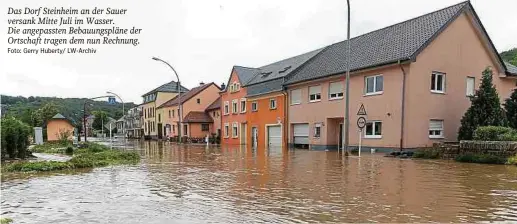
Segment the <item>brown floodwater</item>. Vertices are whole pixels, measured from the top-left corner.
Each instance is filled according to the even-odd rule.
[[[10,217],[17,223],[296,223],[389,222],[461,222],[502,221],[517,222],[517,166],[465,164],[450,161],[385,158],[382,154],[371,155],[363,154],[361,158],[353,157],[343,159],[335,152],[296,150],[253,150],[242,148],[206,148],[202,146],[179,146],[167,143],[149,142],[138,142],[135,147],[142,155],[141,163],[133,166],[118,166],[99,168],[70,173],[50,173],[27,176],[15,175],[4,177],[1,186],[1,217]]]

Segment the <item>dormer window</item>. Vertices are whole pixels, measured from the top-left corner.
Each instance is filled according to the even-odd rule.
[[[279,73],[283,73],[292,68],[290,67],[292,66],[287,66],[289,67],[285,67],[283,70],[279,71]]]
[[[263,72],[261,73],[262,77],[266,77],[271,74],[273,73],[271,72]]]

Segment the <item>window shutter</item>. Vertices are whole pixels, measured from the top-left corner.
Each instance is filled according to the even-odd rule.
[[[443,121],[439,120],[431,120],[429,126],[429,130],[443,130]]]
[[[309,93],[310,95],[315,94],[321,93],[321,86],[312,86],[310,87],[309,88]]]
[[[292,90],[291,93],[291,104],[294,104],[301,103],[301,89],[295,89],[297,90]]]
[[[329,90],[330,94],[343,92],[343,86],[341,82],[333,82],[335,83],[330,83],[330,85]]]

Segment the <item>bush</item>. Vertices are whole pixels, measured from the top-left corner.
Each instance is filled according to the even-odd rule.
[[[440,153],[438,151],[434,150],[417,150],[419,151],[415,151],[413,155],[413,158],[432,159],[439,159],[440,157]]]
[[[476,129],[474,133],[473,139],[475,140],[488,141],[517,141],[517,131],[513,129],[508,127],[494,126],[481,126]]]
[[[74,150],[72,146],[68,146],[66,149],[65,153],[69,155],[72,155]]]
[[[39,161],[35,162],[21,162],[10,164],[6,166],[5,171],[12,172],[18,171],[19,172],[40,171],[45,171],[60,170],[67,169],[71,168],[71,166],[68,162],[46,161]]]
[[[0,224],[8,224],[12,222],[14,221],[10,218],[0,218]]]
[[[1,118],[1,140],[2,156],[2,160],[6,158],[7,154],[11,159],[18,158],[25,158],[27,155],[27,149],[29,145],[29,138],[31,135],[31,128],[26,124],[12,117]]]
[[[474,163],[493,164],[505,164],[507,161],[507,159],[502,157],[497,156],[488,154],[475,154],[467,153],[469,154],[459,155],[454,159],[458,162]]]
[[[517,153],[515,156],[508,158],[507,163],[507,164],[512,165],[517,165]]]

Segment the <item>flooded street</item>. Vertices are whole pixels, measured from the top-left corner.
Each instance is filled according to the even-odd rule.
[[[28,178],[23,176],[7,176],[2,180],[1,217],[10,217],[17,223],[289,223],[342,222],[430,222],[517,221],[517,166],[467,164],[436,160],[417,160],[385,158],[381,154],[343,159],[335,152],[309,151],[302,150],[265,152],[261,150],[255,151],[239,148],[213,148],[207,149],[203,146],[179,146],[167,143],[149,142],[139,142],[136,148],[141,150],[142,159],[140,164],[133,166],[115,166],[75,172],[46,174]]]

